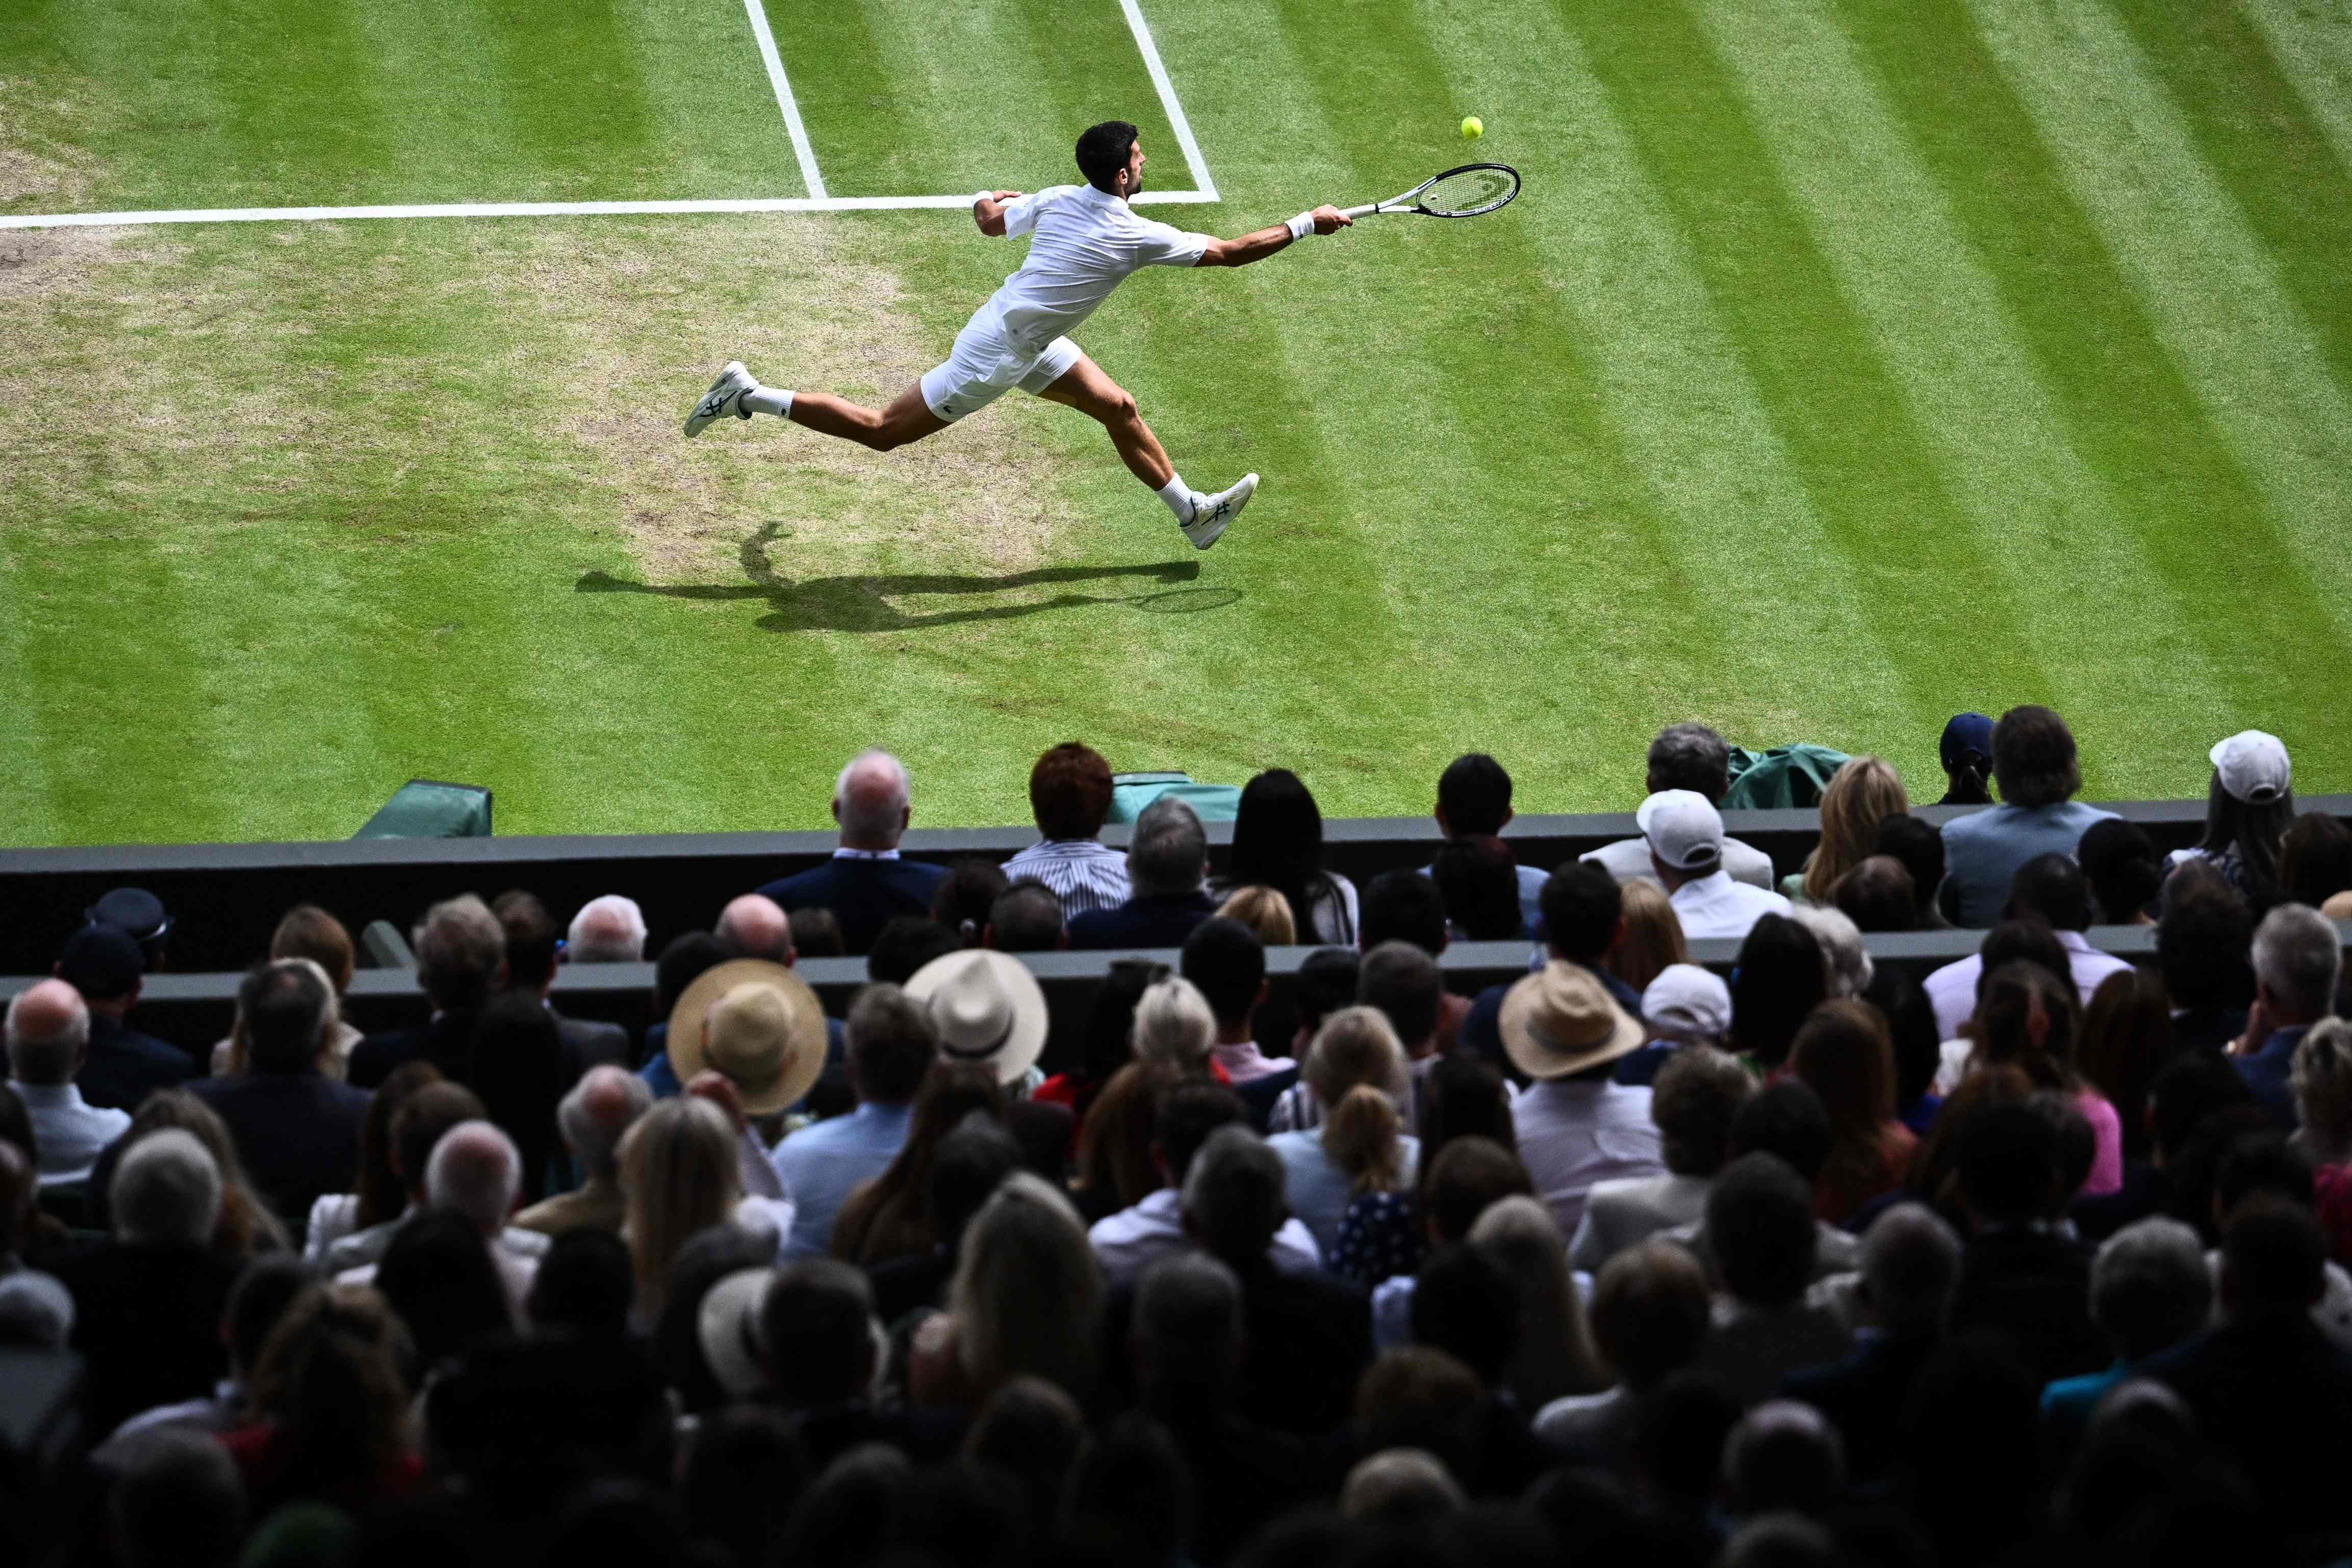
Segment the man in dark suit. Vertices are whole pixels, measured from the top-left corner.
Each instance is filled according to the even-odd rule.
[[[898,846],[911,819],[908,778],[902,764],[888,753],[876,749],[862,754],[843,768],[831,808],[840,829],[840,845],[831,860],[813,869],[767,884],[757,890],[788,912],[811,906],[832,909],[841,926],[846,954],[866,955],[884,925],[895,915],[928,914],[933,894],[948,873],[937,865],[900,860]]]
[[[505,936],[499,922],[478,896],[469,894],[433,905],[411,934],[418,983],[434,1010],[425,1026],[367,1036],[353,1048],[348,1069],[349,1082],[372,1090],[397,1067],[410,1061],[426,1060],[457,1082],[471,1082],[472,1041],[478,1013],[505,976]]]
[[[1230,1124],[1211,1134],[1187,1169],[1182,1196],[1183,1227],[1199,1249],[1224,1264],[1241,1283],[1244,1354],[1236,1385],[1238,1416],[1259,1427],[1310,1436],[1327,1432],[1349,1417],[1357,1381],[1373,1358],[1370,1299],[1364,1288],[1318,1270],[1283,1270],[1268,1259],[1268,1248],[1288,1215],[1285,1168],[1279,1156],[1249,1129]],[[1136,1291],[1131,1284],[1115,1288],[1106,1301],[1104,1378],[1114,1390],[1131,1391],[1135,1369],[1128,1350]]]
[[[185,1051],[127,1026],[124,1015],[139,1001],[144,967],[139,946],[130,935],[109,924],[98,923],[83,926],[67,941],[55,973],[82,995],[90,1015],[90,1034],[86,1061],[74,1080],[85,1102],[92,1107],[133,1111],[153,1090],[174,1087],[197,1075],[197,1064]]]
[[[1130,839],[1127,862],[1131,895],[1125,904],[1079,915],[1068,922],[1068,946],[1075,950],[1181,948],[1195,928],[1216,913],[1217,904],[1204,888],[1209,867],[1206,832],[1189,804],[1165,795],[1149,805],[1137,819]]]
[[[534,993],[556,1025],[561,1049],[561,1081],[557,1093],[566,1092],[591,1068],[600,1065],[632,1066],[635,1061],[634,1045],[628,1030],[619,1024],[568,1018],[555,1009],[550,998],[563,946],[553,921],[539,897],[518,889],[503,894],[490,906],[504,932],[509,986]]]
[[[253,1185],[269,1207],[298,1231],[319,1195],[351,1190],[356,1179],[361,1131],[372,1099],[368,1092],[325,1077],[319,1069],[332,1016],[332,991],[311,965],[299,960],[281,960],[257,967],[240,986],[239,1007],[247,1045],[247,1073],[199,1081],[190,1090],[223,1118]]]
[[[1962,1250],[1958,1237],[1924,1204],[1905,1203],[1889,1209],[1874,1223],[1862,1243],[1860,1300],[1866,1319],[1852,1353],[1839,1361],[1790,1374],[1781,1381],[1781,1395],[1813,1406],[1840,1430],[1856,1480],[1875,1479],[1897,1452],[1901,1420],[1914,1380],[1941,1342],[1943,1324],[1957,1285]]]
[[[2352,1427],[2352,1358],[2333,1345],[2310,1314],[2325,1292],[2326,1247],[2317,1223],[2306,1208],[2277,1196],[2258,1195],[2239,1207],[2225,1228],[2221,1289],[2222,1325],[2146,1364],[2145,1373],[2171,1385],[2189,1406],[2204,1438],[2232,1459],[2261,1498],[2263,1510],[2292,1533],[2341,1532],[2352,1527],[2352,1491],[2341,1484],[2343,1434]]]

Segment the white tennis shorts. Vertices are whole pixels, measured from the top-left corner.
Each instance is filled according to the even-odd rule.
[[[979,410],[1014,387],[1036,395],[1075,366],[1083,352],[1066,335],[1055,339],[1034,353],[1013,344],[1002,332],[992,310],[982,309],[959,332],[948,360],[922,375],[919,385],[925,403],[936,416],[950,423]]]

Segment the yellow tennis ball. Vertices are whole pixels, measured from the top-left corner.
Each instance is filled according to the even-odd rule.
[[[1460,130],[1462,137],[1466,140],[1475,140],[1483,135],[1483,123],[1477,116],[1469,116],[1462,120]]]

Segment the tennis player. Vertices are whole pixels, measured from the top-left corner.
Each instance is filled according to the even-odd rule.
[[[1179,475],[1133,400],[1069,338],[1127,276],[1144,266],[1244,266],[1271,256],[1310,234],[1329,234],[1353,222],[1328,204],[1234,240],[1186,232],[1135,214],[1129,203],[1142,188],[1146,158],[1133,124],[1112,120],[1089,128],[1076,142],[1076,162],[1087,183],[1032,193],[980,192],[971,209],[982,234],[1003,237],[1034,236],[1026,259],[958,334],[949,357],[878,412],[826,393],[791,392],[761,385],[738,361],[730,363],[684,422],[688,437],[723,415],[771,414],[885,452],[936,434],[1015,387],[1079,410],[1104,424],[1127,467],[1165,502],[1189,540],[1202,551],[1213,545],[1252,497],[1259,480],[1255,472],[1213,496],[1193,491]]]

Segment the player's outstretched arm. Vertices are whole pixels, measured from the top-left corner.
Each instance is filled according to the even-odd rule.
[[[1197,265],[1202,267],[1242,267],[1272,256],[1310,233],[1328,235],[1345,226],[1352,226],[1354,221],[1328,203],[1298,215],[1286,224],[1277,225],[1235,238],[1215,240],[1202,255]]]
[[[976,224],[982,234],[991,237],[1003,237],[1006,232],[1004,206],[1007,202],[1024,193],[1017,191],[1003,190],[980,193],[974,202],[972,211]]]

